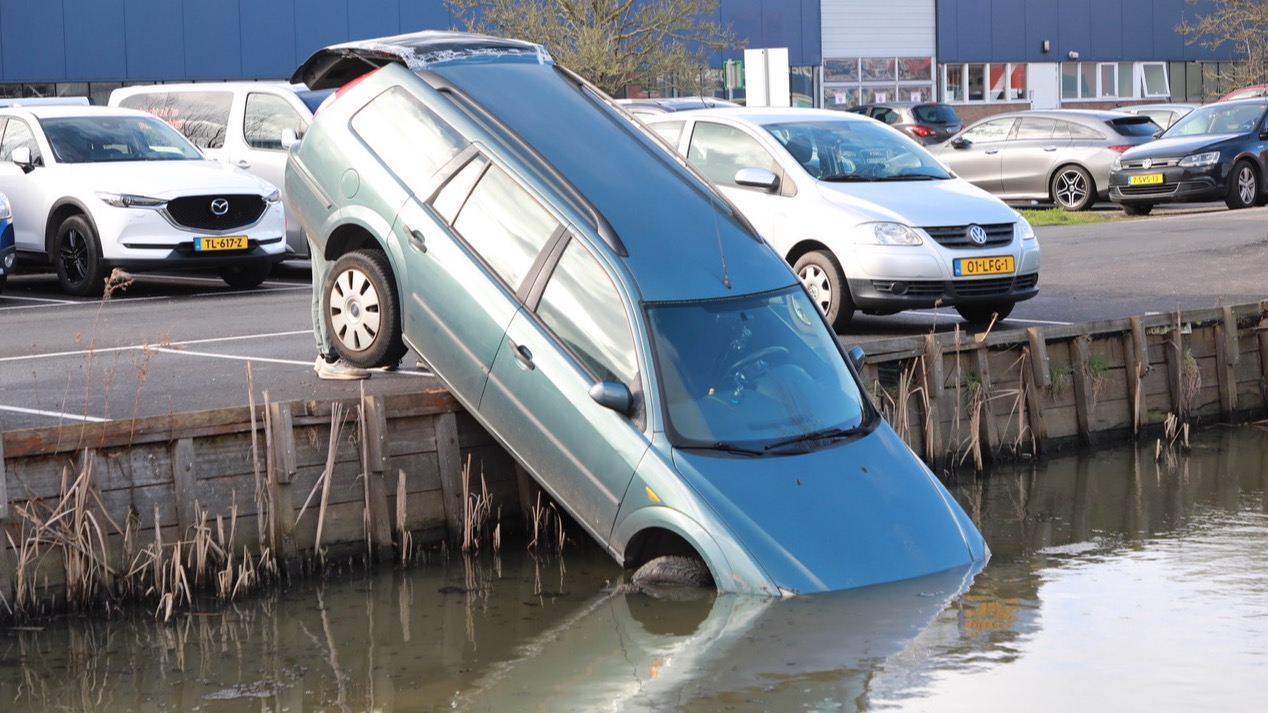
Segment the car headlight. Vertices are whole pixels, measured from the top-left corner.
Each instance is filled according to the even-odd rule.
[[[1018,213],[1016,215],[1015,234],[1023,240],[1035,240],[1036,236],[1032,226],[1025,217]]]
[[[1117,171],[1122,169],[1122,162],[1121,155],[1116,155],[1113,160],[1111,166],[1111,170]]]
[[[876,222],[862,224],[858,240],[863,243],[870,244],[909,246],[923,245],[923,240],[917,232],[908,226],[903,224],[890,222]]]
[[[161,208],[167,203],[166,199],[130,194],[98,192],[97,197],[104,202],[114,207],[127,208]]]
[[[275,189],[273,192],[267,195],[264,200],[269,204],[274,204],[280,202],[281,198],[279,189]]]
[[[11,206],[7,198],[4,194],[0,194],[0,220],[4,220],[11,219],[12,215]]]
[[[1213,165],[1219,161],[1220,153],[1217,151],[1213,152],[1208,152],[1186,156],[1178,162],[1178,165],[1184,167],[1197,167]]]

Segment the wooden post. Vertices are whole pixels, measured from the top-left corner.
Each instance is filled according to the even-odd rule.
[[[289,484],[297,471],[292,412],[288,403],[275,403],[269,403],[271,431],[271,448],[274,458],[275,473],[279,483]]]
[[[0,538],[4,538],[0,543],[0,591],[6,599],[12,596],[14,579],[16,575],[16,552],[10,553],[5,535],[8,530],[8,524],[10,513],[6,471],[4,463],[4,455],[3,434],[0,434]],[[15,534],[14,541],[18,540]]]
[[[1051,384],[1050,363],[1045,341],[1036,327],[1026,329],[1027,338],[1031,356],[1031,365],[1035,384],[1039,387],[1047,387]]]
[[[391,525],[384,474],[389,458],[388,452],[386,408],[379,397],[368,396],[363,399],[362,418],[366,452],[366,508],[371,551],[377,560],[386,561],[391,557]]]
[[[1150,369],[1147,340],[1140,316],[1130,317],[1131,329],[1130,334],[1124,336],[1123,350],[1126,362],[1124,365],[1128,383],[1128,395],[1131,403],[1133,427],[1133,434],[1138,436],[1140,429],[1147,415],[1143,385],[1143,379]]]
[[[1258,338],[1261,372],[1261,381],[1264,398],[1268,401],[1268,299],[1260,303],[1260,310],[1261,318],[1256,328]]]
[[[1072,342],[1074,350],[1074,363],[1072,369],[1072,381],[1075,400],[1076,417],[1079,439],[1082,444],[1089,445],[1093,443],[1091,425],[1092,412],[1094,408],[1092,388],[1089,371],[1089,351],[1090,335],[1079,335]]]
[[[989,459],[993,459],[999,446],[1000,439],[997,434],[996,424],[992,402],[993,388],[989,365],[989,353],[985,345],[978,345],[973,351],[975,368],[978,374],[981,400],[981,412],[978,433],[980,441],[980,450]]]
[[[295,535],[296,514],[289,485],[295,472],[295,450],[291,414],[288,404],[268,403],[267,415],[268,437],[267,445],[272,457],[268,458],[268,485],[272,510],[270,522],[271,538],[284,571],[290,571],[297,559],[298,551]]]
[[[1025,394],[1026,413],[1036,455],[1043,451],[1043,442],[1047,440],[1046,425],[1043,415],[1043,394],[1038,383],[1038,372],[1034,367],[1035,357],[1032,345],[1023,348],[1030,359],[1032,368],[1028,370],[1022,369],[1021,381]],[[1046,362],[1046,347],[1044,351]],[[1047,374],[1047,368],[1042,371]]]
[[[1183,343],[1181,317],[1181,313],[1177,310],[1168,343],[1167,356],[1168,378],[1172,411],[1175,416],[1183,420],[1187,417],[1183,394]]]
[[[939,397],[943,390],[944,378],[942,352],[939,344],[934,334],[929,334],[925,337],[923,387],[928,398],[928,411],[926,418],[925,440],[926,460],[934,470],[939,469],[944,459],[943,439]]]
[[[180,533],[185,533],[197,523],[198,515],[195,508],[195,484],[196,476],[193,438],[188,437],[178,439],[172,447],[172,468],[175,508]]]
[[[461,537],[464,528],[463,471],[456,419],[455,413],[443,413],[436,416],[434,420],[435,437],[441,487],[441,496],[450,540],[454,541]]]
[[[1230,306],[1223,306],[1222,311],[1222,321],[1217,324],[1215,329],[1216,363],[1216,372],[1221,414],[1224,419],[1230,420],[1236,411],[1237,401],[1237,391],[1236,374],[1234,368],[1239,359],[1239,351],[1236,319]]]

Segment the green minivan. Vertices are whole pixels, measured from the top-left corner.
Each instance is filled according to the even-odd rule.
[[[860,349],[847,353],[794,273],[720,194],[601,92],[554,62],[544,48],[524,41],[431,31],[330,46],[307,59],[291,79],[317,89],[339,87],[289,154],[285,189],[293,211],[331,266],[320,309],[342,358],[361,367],[395,364],[410,347],[423,357],[463,405],[616,560],[633,569],[672,558],[701,561],[719,590],[779,596],[856,587],[984,564],[989,551],[977,528],[936,477],[887,425],[859,382]]]

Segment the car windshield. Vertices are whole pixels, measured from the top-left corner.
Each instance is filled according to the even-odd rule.
[[[1218,103],[1200,107],[1178,120],[1164,133],[1166,137],[1224,134],[1238,134],[1250,132],[1256,128],[1265,109],[1265,104],[1256,102],[1248,104],[1230,104]]]
[[[805,169],[813,178],[829,181],[928,180],[950,178],[945,168],[919,145],[901,134],[875,121],[817,120],[771,124],[764,126]]]
[[[42,119],[41,123],[57,160],[62,163],[77,163],[166,160],[194,160],[204,158],[195,147],[178,132],[161,120],[146,116],[80,116]]]
[[[647,310],[671,439],[676,446],[767,454],[814,448],[873,424],[874,416],[847,364],[837,341],[800,285],[776,292],[705,301],[650,304]]]

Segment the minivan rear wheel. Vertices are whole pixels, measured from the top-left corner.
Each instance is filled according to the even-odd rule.
[[[801,256],[794,264],[794,271],[806,287],[812,299],[835,330],[840,332],[848,325],[852,318],[855,309],[843,271],[833,255],[826,251],[811,251]]]
[[[75,215],[64,220],[59,228],[54,245],[54,262],[58,280],[64,292],[76,296],[94,296],[103,293],[106,272],[97,235],[91,223],[82,215]]]
[[[368,368],[396,365],[407,351],[402,338],[398,294],[394,276],[385,254],[372,250],[361,250],[345,254],[336,261],[323,283],[322,310],[326,328],[339,355],[347,362],[357,367]]]

